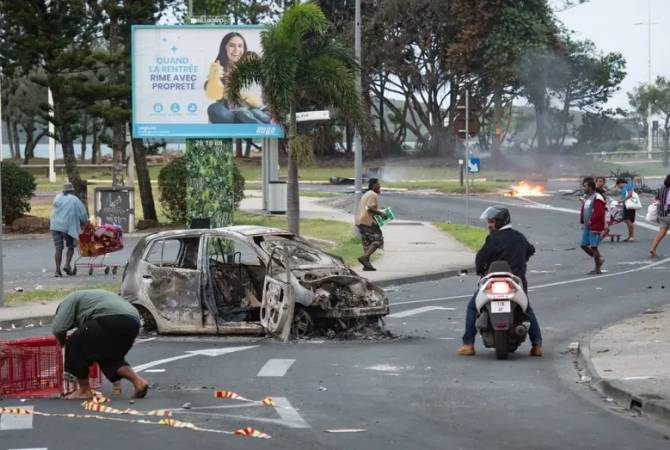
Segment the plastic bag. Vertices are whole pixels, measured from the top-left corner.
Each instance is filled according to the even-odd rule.
[[[653,222],[653,223],[657,222],[658,216],[658,202],[654,202],[648,206],[646,215],[645,219],[649,222]]]

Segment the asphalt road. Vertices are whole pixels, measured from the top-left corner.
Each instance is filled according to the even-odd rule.
[[[457,357],[467,298],[473,291],[477,278],[469,276],[388,288],[393,313],[385,323],[399,338],[380,341],[313,341],[279,344],[271,340],[162,337],[137,343],[128,358],[135,367],[178,356],[182,358],[153,364],[144,375],[155,385],[148,399],[128,405],[129,386],[124,386],[123,400],[112,400],[111,407],[136,409],[175,408],[174,417],[214,430],[233,430],[249,425],[273,436],[269,441],[154,425],[79,418],[35,417],[27,430],[3,430],[0,417],[0,448],[99,449],[126,448],[182,449],[186,448],[361,449],[498,449],[520,448],[551,449],[669,448],[670,431],[604,401],[577,380],[573,357],[565,351],[570,343],[602,326],[668,302],[668,243],[664,243],[661,259],[652,264],[645,258],[652,230],[638,229],[638,243],[603,245],[607,274],[597,277],[584,276],[592,268],[586,256],[577,250],[579,233],[576,214],[566,211],[577,208],[577,200],[554,197],[540,200],[566,210],[550,210],[516,199],[478,199],[472,201],[471,215],[473,219],[491,202],[510,202],[514,226],[527,234],[539,251],[529,265],[530,297],[544,331],[545,358],[527,357],[528,343],[507,361],[496,361],[493,352],[478,346],[476,357]],[[382,198],[400,218],[461,221],[464,217],[463,199],[386,193]],[[58,400],[2,401],[0,406],[30,405],[40,412],[84,414],[79,404]],[[213,398],[212,389],[228,389],[255,401],[271,395],[279,405],[275,407]],[[0,334],[4,338],[48,333],[47,329],[32,329]],[[207,349],[231,349],[236,351],[216,356],[216,352],[184,353]],[[178,409],[190,402],[190,409]]]

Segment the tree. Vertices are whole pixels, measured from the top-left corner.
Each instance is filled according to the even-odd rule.
[[[659,76],[651,86],[641,86],[637,88],[632,92],[628,94],[630,103],[641,117],[645,117],[645,123],[652,118],[647,117],[648,113],[648,107],[651,103],[652,114],[660,114],[663,128],[663,165],[667,167],[669,165],[670,139],[670,78]]]
[[[81,178],[77,165],[74,147],[74,136],[73,129],[77,122],[79,112],[83,106],[76,94],[76,84],[84,68],[84,60],[91,54],[91,46],[97,31],[96,23],[90,20],[92,9],[86,0],[64,0],[58,1],[38,0],[27,2],[18,2],[10,0],[0,0],[0,19],[4,25],[0,29],[0,64],[11,76],[19,70],[23,73],[29,73],[39,68],[43,69],[42,73],[32,77],[32,81],[51,89],[54,102],[53,116],[52,120],[56,128],[57,136],[63,150],[64,161],[69,181],[73,184],[76,194],[86,203],[86,184]]]
[[[317,101],[326,106],[332,105],[360,117],[360,101],[355,82],[356,61],[350,51],[326,33],[327,19],[315,2],[291,5],[277,23],[266,27],[261,36],[263,57],[249,58],[237,64],[230,77],[229,98],[234,103],[239,102],[241,89],[255,83],[262,86],[269,107],[276,119],[288,126],[288,217],[289,231],[299,234],[299,198],[298,165],[312,150],[309,139],[299,133],[296,117],[297,108],[305,102]]]
[[[602,111],[597,113],[587,112],[582,116],[582,124],[576,129],[577,133],[578,145],[595,145],[606,142],[614,142],[629,141],[632,136],[631,131],[618,118],[614,117],[612,111]]]

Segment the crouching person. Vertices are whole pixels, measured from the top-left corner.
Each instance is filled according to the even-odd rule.
[[[93,363],[97,363],[106,377],[112,382],[125,378],[134,385],[134,398],[144,398],[148,390],[148,382],[137,375],[125,360],[126,355],[132,347],[141,327],[140,316],[134,307],[120,296],[104,290],[81,290],[69,294],[58,307],[53,321],[52,332],[65,351],[65,371],[75,376],[78,380],[79,388],[65,397],[69,399],[90,399],[94,394],[90,387],[88,378],[89,368]],[[66,331],[77,328],[68,338]]]

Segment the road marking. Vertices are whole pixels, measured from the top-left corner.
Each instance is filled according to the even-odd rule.
[[[472,294],[468,294],[466,295],[462,295],[446,297],[433,298],[429,299],[423,299],[392,303],[391,306],[400,305],[410,304],[423,303],[427,303],[440,301],[460,299],[468,298],[472,297]]]
[[[451,337],[443,337],[438,339],[442,340],[454,340],[457,338]]]
[[[162,373],[166,372],[166,369],[146,369],[145,372],[150,373]]]
[[[284,422],[287,427],[297,429],[304,429],[311,428],[309,424],[306,422],[285,397],[273,397],[276,405],[275,410]]]
[[[137,344],[144,343],[156,340],[156,337],[150,337],[152,338],[138,339],[134,342]]]
[[[435,306],[427,306],[407,310],[400,312],[391,314],[386,317],[388,318],[404,318],[431,311],[438,310],[454,311],[456,308],[445,307]]]
[[[294,359],[269,359],[265,364],[260,370],[257,375],[259,377],[283,377],[296,360]]]
[[[19,415],[15,414],[2,414],[0,417],[0,431],[19,430],[28,429],[32,429],[33,425],[33,414],[23,414]],[[22,406],[20,407],[28,409],[31,411],[33,410],[33,406]]]
[[[21,449],[8,449],[11,450],[48,450],[48,448],[23,448]]]
[[[180,355],[150,362],[134,367],[135,372],[141,372],[145,370],[172,362],[200,355],[213,357],[244,350],[252,349],[259,346],[255,345],[253,346],[244,346],[223,348],[207,349],[191,351],[187,351],[184,355]]]
[[[642,380],[646,380],[655,379],[654,377],[650,376],[634,376],[630,377],[625,377],[621,379],[625,381]]]

